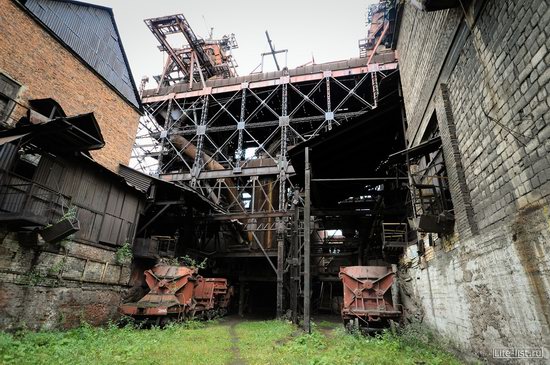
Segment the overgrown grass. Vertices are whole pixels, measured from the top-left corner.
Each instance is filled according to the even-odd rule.
[[[409,327],[398,335],[387,332],[375,337],[347,334],[341,326],[328,322],[320,322],[310,334],[305,334],[287,321],[263,321],[228,323],[222,321],[207,322],[190,322],[186,324],[170,325],[164,328],[139,329],[129,326],[122,328],[111,326],[104,328],[94,328],[85,324],[79,328],[68,331],[20,332],[13,335],[0,332],[0,364],[210,364],[230,364],[237,355],[247,364],[427,364],[460,364],[458,360],[437,345],[434,336],[415,326]],[[230,328],[232,324],[237,338],[232,338]]]
[[[276,321],[240,323],[237,327],[241,357],[250,364],[381,364],[460,364],[459,360],[439,346],[430,334],[417,328],[405,330],[398,335],[386,332],[374,337],[348,334],[341,326],[335,327],[329,323],[320,323],[318,327],[325,327],[325,331],[320,332],[315,325],[311,334],[299,334],[295,332],[295,328],[289,323]],[[327,333],[326,328],[333,328]]]
[[[0,332],[0,363],[5,364],[157,364],[227,364],[232,358],[230,350],[231,346],[228,327],[216,323],[202,324],[172,325],[165,328],[138,329],[128,326],[121,329],[111,325],[107,328],[93,328],[86,324],[79,328],[64,332],[54,331],[36,332],[21,332],[13,335]]]

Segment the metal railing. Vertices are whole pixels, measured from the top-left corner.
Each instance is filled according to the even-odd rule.
[[[413,206],[416,210],[417,216],[424,214],[437,215],[442,213],[448,210],[452,210],[452,203],[448,198],[448,188],[443,182],[448,178],[444,176],[433,176],[425,174],[411,174],[413,185],[412,183],[413,193]]]
[[[403,248],[407,246],[409,241],[408,236],[408,227],[406,223],[388,223],[384,222],[382,225],[383,247],[384,249],[389,248]]]
[[[133,245],[133,252],[135,256],[140,257],[156,258],[157,257],[174,257],[175,253],[176,240],[174,238],[166,236],[153,236],[150,238],[136,238]]]
[[[70,204],[71,198],[31,180],[0,169],[0,222],[4,221],[18,221],[32,225],[46,225],[59,219],[63,216],[63,210],[67,208]]]

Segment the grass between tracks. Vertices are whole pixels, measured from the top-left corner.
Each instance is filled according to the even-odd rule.
[[[87,325],[68,331],[21,332],[14,334],[0,333],[0,363],[9,364],[176,364],[231,364],[237,359],[239,363],[252,364],[460,364],[457,359],[433,343],[433,338],[414,329],[405,331],[398,336],[387,332],[374,338],[348,334],[338,325],[322,322],[315,326],[312,334],[305,334],[288,322],[278,321],[245,321],[235,324],[232,337],[229,324],[221,320],[205,323],[194,322],[168,326],[164,329],[137,329],[130,327],[119,328],[112,326],[105,328],[93,328]]]

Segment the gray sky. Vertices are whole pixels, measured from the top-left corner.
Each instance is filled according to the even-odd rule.
[[[240,76],[248,74],[261,62],[260,53],[268,51],[268,45],[264,33],[267,29],[277,49],[288,49],[288,67],[293,68],[309,62],[313,54],[316,63],[320,63],[359,57],[358,40],[366,35],[365,17],[367,5],[378,0],[354,0],[332,1],[292,0],[263,1],[227,0],[191,1],[179,0],[89,0],[89,2],[113,8],[119,29],[137,86],[143,75],[151,76],[160,74],[163,66],[163,56],[157,47],[157,42],[144,23],[143,19],[182,13],[186,18],[198,36],[207,38],[210,27],[214,27],[214,39],[234,32],[239,46],[233,53],[239,65],[237,70]],[[264,71],[276,70],[273,61],[266,59]],[[284,56],[279,54],[279,64],[284,62]]]

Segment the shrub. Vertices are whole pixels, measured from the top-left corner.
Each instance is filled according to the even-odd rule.
[[[125,242],[123,246],[122,246],[116,251],[115,255],[115,259],[116,263],[121,265],[126,264],[127,264],[132,261],[133,255],[132,250],[130,245],[129,242]]]

